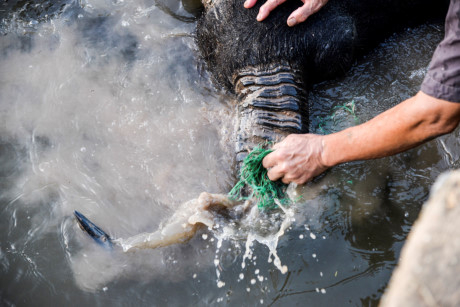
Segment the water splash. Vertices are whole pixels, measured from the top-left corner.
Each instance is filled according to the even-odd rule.
[[[217,222],[219,229],[203,229],[187,243],[158,249],[108,255],[84,236],[70,217],[74,209],[86,212],[106,230],[120,238],[156,229],[173,214],[180,204],[204,191],[226,193],[234,182],[231,141],[234,113],[232,100],[217,91],[200,68],[193,39],[194,24],[178,1],[123,1],[77,0],[61,14],[33,20],[12,14],[0,22],[0,147],[0,197],[2,204],[0,282],[3,287],[1,302],[9,305],[32,304],[49,305],[51,296],[54,304],[70,306],[83,299],[93,305],[126,305],[175,299],[174,305],[203,305],[203,300],[212,304],[219,298],[224,304],[239,305],[271,304],[300,305],[308,300],[313,305],[376,303],[398,256],[398,252],[434,178],[446,168],[459,166],[459,131],[407,154],[378,162],[355,163],[335,168],[315,183],[300,190],[311,202],[296,208],[296,225],[291,226],[290,238],[279,237],[277,252],[284,264],[289,263],[289,272],[283,275],[273,264],[266,261],[267,248],[256,240],[252,244],[252,259],[245,258],[246,267],[242,270],[241,263],[249,233],[276,235],[284,217],[283,210],[255,221]],[[407,31],[401,36],[396,36],[360,62],[340,81],[327,82],[313,88],[310,97],[312,132],[319,124],[317,119],[327,117],[333,107],[355,100],[360,120],[365,121],[417,91],[435,46],[442,38],[442,25],[433,30],[429,25]],[[344,123],[353,123],[347,114],[339,114]],[[216,269],[224,286],[217,288]],[[310,226],[303,230],[301,218]],[[178,286],[184,295],[176,296]],[[320,295],[323,288],[331,295]]]
[[[256,233],[249,233],[245,245],[245,254],[243,255],[242,266],[243,270],[246,265],[246,260],[251,260],[253,256],[253,249],[252,251],[253,243],[256,241],[268,247],[269,251],[268,260],[269,263],[273,262],[277,269],[283,274],[287,273],[288,269],[287,266],[281,264],[281,261],[277,253],[277,248],[280,237],[284,235],[287,228],[291,226],[292,222],[295,221],[294,216],[294,212],[292,208],[287,209],[277,200],[275,200],[276,204],[281,208],[285,215],[283,220],[277,232],[273,234],[266,236],[262,236]],[[253,209],[250,214],[250,219],[258,219],[260,211]]]

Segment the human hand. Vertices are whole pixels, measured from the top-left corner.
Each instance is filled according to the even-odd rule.
[[[303,22],[310,16],[316,12],[328,2],[328,0],[301,0],[305,4],[300,7],[292,13],[288,18],[287,23],[290,27],[294,26],[299,23]],[[270,12],[278,6],[287,0],[267,0],[260,8],[257,18],[258,21],[262,21],[268,16]],[[256,4],[257,0],[246,0],[244,4],[244,8],[252,8]]]
[[[273,146],[274,151],[266,156],[263,160],[263,166],[268,169],[268,176],[270,180],[275,181],[281,179],[283,183],[287,184],[293,182],[299,184],[304,184],[323,172],[328,168],[323,161],[322,157],[323,147],[323,136],[311,134],[292,134],[287,136],[284,140],[278,143]]]

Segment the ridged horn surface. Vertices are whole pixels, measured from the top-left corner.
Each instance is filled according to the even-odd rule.
[[[236,150],[238,162],[246,156],[247,152],[257,145],[269,141],[275,142],[292,133],[300,133],[307,132],[308,126],[304,121],[307,117],[307,96],[303,88],[300,73],[286,64],[279,64],[263,67],[248,67],[234,75],[233,82],[238,99],[238,120]]]

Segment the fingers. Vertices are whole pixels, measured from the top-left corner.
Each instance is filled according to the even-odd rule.
[[[278,6],[286,1],[287,0],[267,0],[260,8],[258,16],[257,15],[257,20],[260,21],[264,20],[269,14],[272,10],[273,10]],[[250,1],[255,1],[253,0],[247,0]]]
[[[327,3],[327,1],[321,0],[305,0],[304,5],[299,8],[292,13],[289,17],[287,23],[290,27],[294,26],[302,22],[303,22],[310,16],[316,12],[323,6]]]
[[[262,164],[264,168],[269,169],[275,166],[276,164],[276,160],[274,152],[271,152],[271,153],[264,157],[263,161],[262,159]]]
[[[267,175],[270,180],[272,181],[276,181],[284,177],[285,172],[282,171],[281,167],[277,165],[278,166],[276,166],[272,168],[268,169]]]
[[[244,4],[244,7],[248,9],[253,7],[256,4],[257,0],[246,0]]]
[[[280,179],[282,180],[282,182],[287,184],[293,181],[291,177],[287,173],[287,171],[286,162],[282,162],[279,160],[279,156],[277,153],[273,152],[272,153],[268,155],[264,158],[262,162],[263,166],[267,169],[267,174],[268,178],[272,181],[276,181]]]
[[[294,26],[306,20],[310,16],[316,12],[328,2],[328,0],[302,0],[305,4],[299,8],[292,13],[289,17],[287,23],[290,27]],[[270,13],[273,10],[278,6],[287,0],[267,0],[260,8],[257,18],[258,21],[263,21]],[[248,9],[253,7],[257,2],[257,0],[246,0],[244,3],[244,7]]]
[[[279,159],[276,153],[272,152],[265,157],[262,162],[263,167],[267,169],[267,174],[268,178],[272,181],[275,181],[283,177],[285,173],[284,171],[277,162]]]
[[[312,178],[311,174],[303,174],[300,176],[296,176],[296,174],[290,174],[286,172],[285,167],[284,169],[282,165],[280,166],[278,165],[274,167],[269,169],[267,173],[268,178],[272,181],[276,181],[281,179],[282,182],[286,184],[293,182],[300,185],[303,184],[312,179]]]

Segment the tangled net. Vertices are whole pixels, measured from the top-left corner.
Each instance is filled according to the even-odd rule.
[[[240,171],[239,180],[228,194],[230,198],[241,201],[242,200],[255,199],[259,209],[273,209],[278,206],[275,201],[276,198],[283,205],[289,203],[289,199],[286,195],[286,191],[287,185],[279,181],[274,182],[269,179],[267,175],[267,170],[263,167],[262,162],[263,158],[274,150],[269,149],[265,149],[258,145],[243,161]],[[245,188],[249,188],[245,191],[250,193],[248,196],[243,196]]]

